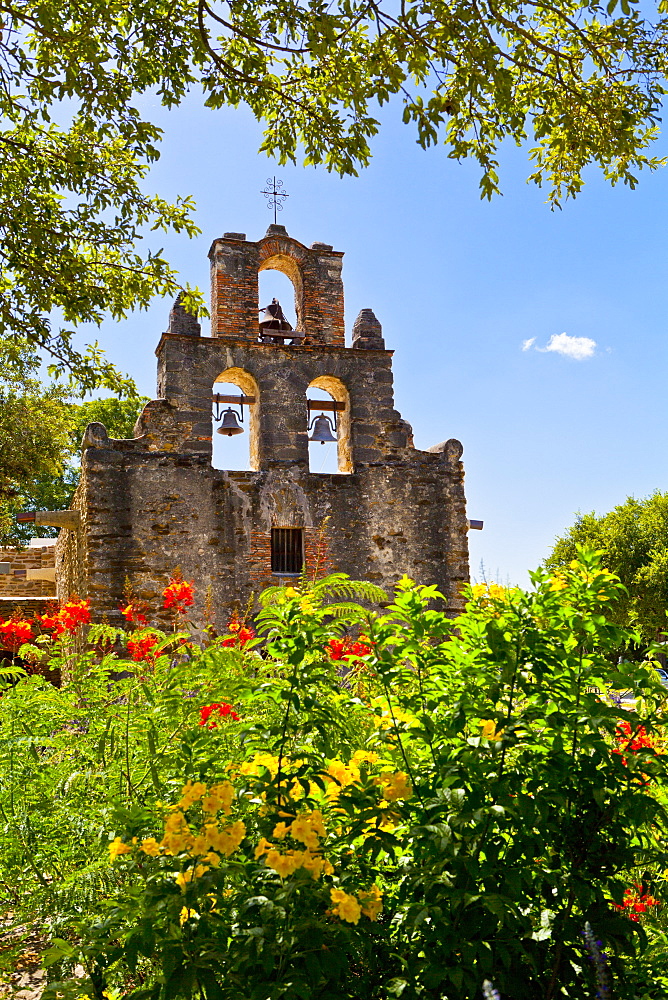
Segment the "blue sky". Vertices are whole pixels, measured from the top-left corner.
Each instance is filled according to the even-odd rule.
[[[343,251],[348,335],[359,309],[372,307],[382,324],[387,346],[394,349],[396,406],[413,427],[417,447],[425,448],[454,436],[463,442],[469,517],[485,521],[484,531],[470,533],[472,575],[479,578],[482,559],[489,578],[523,584],[579,510],[605,512],[626,498],[667,489],[666,329],[668,312],[666,270],[668,172],[641,175],[638,189],[612,188],[592,170],[582,194],[560,212],[551,212],[543,191],[524,181],[530,170],[524,151],[508,145],[501,153],[502,196],[491,203],[479,201],[477,166],[449,161],[443,148],[422,151],[396,111],[386,112],[371,166],[358,177],[341,179],[317,168],[281,167],[257,152],[261,129],[245,110],[206,111],[194,95],[183,108],[168,113],[156,105],[143,107],[165,130],[162,156],[145,185],[165,196],[194,195],[200,238],[148,234],[147,246],[163,249],[184,280],[208,289],[208,246],[225,231],[240,231],[257,240],[273,220],[259,191],[274,172],[290,195],[278,221],[306,245],[319,239]],[[144,394],[155,395],[155,345],[166,326],[170,303],[159,299],[151,309],[122,323],[108,321],[95,333],[112,360],[131,373]],[[260,294],[286,299],[279,275],[275,285],[265,283]],[[587,355],[578,360],[546,346]]]

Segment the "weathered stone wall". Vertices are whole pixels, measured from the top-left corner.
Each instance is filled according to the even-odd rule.
[[[0,574],[0,620],[4,620],[15,612],[28,619],[37,613],[43,613],[47,604],[56,598],[56,585],[51,577],[55,568],[54,545],[37,548],[28,548],[19,550],[12,548],[0,548],[0,562],[11,564],[9,574]],[[50,578],[44,579],[28,579],[29,571],[41,573]]]
[[[91,515],[87,485],[86,469],[82,466],[81,477],[71,504],[71,509],[79,512],[81,519],[79,529],[61,529],[56,542],[55,553],[57,596],[59,601],[63,602],[74,596],[87,597],[89,589],[88,574],[89,567],[88,558],[89,522]],[[100,427],[106,440],[106,431],[100,424],[91,424],[88,429],[86,441],[96,440],[91,435],[91,428]]]
[[[37,548],[16,549],[12,548],[0,548],[0,562],[10,564],[10,574],[0,574],[0,598],[28,597],[55,597],[55,583],[53,579],[28,579],[29,571],[40,572],[45,571],[45,576],[51,576],[55,567],[54,545]]]
[[[468,578],[467,529],[460,444],[453,441],[425,453],[412,447],[410,429],[393,406],[391,352],[332,348],[290,347],[164,335],[159,346],[159,379],[169,400],[152,401],[138,422],[136,440],[109,441],[100,424],[88,429],[76,506],[85,513],[84,542],[71,530],[58,549],[64,587],[90,596],[97,613],[116,616],[127,576],[140,598],[155,603],[175,567],[197,583],[201,603],[210,585],[221,626],[234,606],[245,604],[250,595],[277,580],[270,567],[271,526],[305,527],[307,569],[315,566],[318,547],[321,573],[334,568],[390,589],[404,571],[422,583],[437,584],[447,596],[450,609],[459,607],[458,589]],[[260,468],[258,472],[227,472],[211,468],[211,385],[226,367],[245,370],[259,386]],[[352,474],[322,474],[309,472],[306,393],[310,382],[324,374],[340,379],[350,399]]]
[[[338,570],[390,589],[403,573],[441,589],[451,613],[461,608],[461,587],[468,579],[468,547],[461,444],[453,439],[424,452],[413,447],[411,428],[394,408],[391,352],[384,349],[382,330],[371,310],[363,310],[353,330],[353,347],[344,347],[341,255],[322,243],[307,249],[274,225],[263,240],[252,244],[241,234],[228,234],[212,246],[212,337],[202,338],[197,323],[176,307],[158,347],[158,398],[145,407],[130,441],[110,441],[102,424],[89,424],[84,443],[81,481],[73,503],[83,516],[80,530],[61,531],[56,553],[61,598],[73,592],[90,597],[95,613],[117,621],[126,578],[140,598],[158,608],[161,592],[175,568],[197,583],[196,619],[202,617],[206,591],[210,586],[219,627],[255,592],[282,579],[271,572],[271,527],[302,527],[308,573]],[[227,472],[212,468],[212,387],[215,381],[232,382],[254,399],[248,424],[253,472]],[[283,270],[294,282],[305,338],[293,346],[258,342],[257,273],[264,266]],[[307,391],[310,385],[326,389],[346,407],[339,415],[339,464],[342,474],[311,473],[309,467]]]

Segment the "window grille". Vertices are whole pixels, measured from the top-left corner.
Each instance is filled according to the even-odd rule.
[[[303,551],[303,528],[271,528],[271,573],[296,575],[301,574],[304,560]]]

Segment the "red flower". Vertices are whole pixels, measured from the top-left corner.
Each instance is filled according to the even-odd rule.
[[[2,644],[14,651],[23,644],[29,642],[33,639],[33,635],[31,622],[17,618],[10,618],[4,622],[0,622],[0,633]]]
[[[200,719],[199,726],[207,725],[207,728],[217,728],[217,721],[208,722],[210,716],[217,712],[220,718],[227,718],[235,721],[239,721],[239,717],[230,704],[226,703],[212,703],[211,705],[205,706],[200,709]]]
[[[141,661],[152,662],[155,658],[154,648],[159,642],[159,638],[153,634],[149,634],[138,638],[130,637],[127,641],[127,648],[133,661]]]
[[[169,609],[173,608],[177,613],[185,614],[185,608],[193,604],[194,594],[194,586],[193,582],[187,582],[176,577],[172,577],[168,585],[163,592],[163,609]]]
[[[245,626],[237,621],[228,622],[228,628],[233,634],[222,639],[220,644],[225,647],[233,647],[237,646],[242,647],[248,642],[255,638],[256,634],[254,630]]]
[[[65,632],[74,633],[80,625],[88,624],[91,620],[90,611],[90,601],[73,598],[66,602],[58,612],[37,616],[44,628],[53,629],[55,636],[60,636]]]
[[[618,724],[615,740],[617,745],[612,752],[622,755],[628,753],[636,754],[640,749],[656,749],[656,744],[654,738],[647,733],[644,726],[639,726],[637,730],[633,730],[630,723],[626,721]],[[626,757],[622,756],[623,763],[626,764]]]
[[[611,904],[620,911],[626,911],[626,915],[633,921],[638,922],[639,918],[637,914],[647,912],[647,907],[660,905],[660,900],[656,899],[646,892],[641,884],[635,884],[634,888],[627,888],[624,893],[624,900],[622,904]]]
[[[121,614],[125,617],[127,622],[131,624],[137,624],[141,626],[145,626],[148,624],[147,619],[140,606],[137,603],[129,602],[126,606],[120,608]]]
[[[372,651],[371,646],[367,642],[361,641],[362,636],[359,640],[355,641],[348,638],[342,640],[332,639],[326,648],[328,654],[332,660],[337,660],[346,659],[369,655]]]

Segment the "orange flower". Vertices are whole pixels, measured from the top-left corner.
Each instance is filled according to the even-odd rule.
[[[73,596],[69,601],[64,604],[58,612],[37,616],[44,628],[53,629],[55,636],[59,636],[66,632],[74,633],[80,625],[88,624],[91,620],[89,600],[81,600]]]
[[[153,634],[148,634],[139,638],[128,638],[127,643],[127,648],[133,661],[141,661],[152,662],[155,658],[155,651],[154,647],[159,644],[159,637]]]
[[[31,621],[21,620],[17,617],[13,617],[4,622],[0,622],[0,633],[2,644],[14,651],[23,644],[31,641],[33,637]]]
[[[176,577],[172,577],[168,585],[163,592],[163,609],[173,609],[178,613],[185,614],[185,608],[193,604],[194,596],[194,586],[193,582],[188,582]]]
[[[142,626],[146,626],[148,622],[146,616],[138,603],[134,602],[129,602],[126,606],[120,608],[121,613],[125,618],[127,622],[131,624],[133,623]]]
[[[255,638],[256,633],[253,629],[245,626],[241,623],[234,620],[228,623],[228,628],[233,634],[220,640],[220,644],[225,647],[243,647],[250,641]]]

